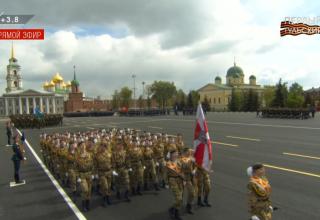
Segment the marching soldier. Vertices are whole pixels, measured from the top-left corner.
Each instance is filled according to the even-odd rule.
[[[132,142],[131,146],[132,145],[128,150],[129,166],[132,170],[132,172],[130,172],[130,182],[132,191],[132,195],[133,194],[137,193],[138,195],[142,195],[141,190],[141,186],[142,188],[144,180],[143,178],[144,172],[142,160],[143,160],[143,153],[141,148],[139,147],[135,137],[134,136]]]
[[[148,183],[149,177],[153,184],[156,191],[158,191],[160,190],[158,186],[158,181],[156,173],[154,157],[154,153],[152,148],[151,147],[152,143],[148,141],[146,141],[145,146],[145,148],[143,152],[143,159],[145,168],[144,175],[145,178],[143,179],[145,180],[144,185],[145,190],[148,190]]]
[[[179,153],[181,154],[184,149],[185,146],[183,141],[182,134],[178,133],[177,135],[176,146]]]
[[[208,200],[208,197],[211,190],[211,184],[209,172],[203,168],[199,166],[197,166],[196,179],[196,184],[198,188],[197,190],[198,196],[198,206],[205,207],[203,206],[210,207],[211,207],[211,205]],[[202,195],[204,199],[202,203]]]
[[[76,165],[75,161],[76,157],[76,152],[77,144],[75,143],[71,143],[66,156],[67,162],[67,174],[69,185],[71,189],[73,196],[76,196],[77,186],[76,188],[77,180]]]
[[[174,150],[170,152],[170,159],[166,164],[168,179],[168,183],[174,197],[174,205],[169,209],[169,213],[171,217],[177,220],[181,220],[180,214],[179,213],[179,209],[181,208],[183,200],[183,191],[184,177],[179,163],[178,162],[178,151]]]
[[[154,139],[154,143],[153,148],[156,165],[156,172],[159,183],[161,183],[161,187],[165,188],[166,184],[166,177],[165,158],[165,154],[164,156],[165,146],[163,142],[162,144],[162,141],[157,139],[157,136],[155,136]]]
[[[117,197],[120,198],[120,189],[125,189],[125,193],[124,195],[127,202],[130,202],[129,193],[130,187],[128,169],[128,158],[121,139],[118,139],[117,142],[115,149],[112,154],[112,166],[114,170],[113,175],[116,176],[116,181],[117,193]]]
[[[111,191],[112,171],[112,155],[108,148],[110,143],[106,142],[101,142],[99,146],[95,155],[95,165],[98,173],[98,177],[100,189],[100,193],[102,194],[103,198],[103,205],[105,208],[107,204],[110,205],[111,203],[110,199]]]
[[[256,164],[248,168],[248,174],[250,178],[247,188],[248,188],[248,198],[249,212],[251,216],[251,220],[272,220],[272,213],[274,209],[271,205],[270,197],[271,193],[271,187],[267,178],[266,178],[264,165],[260,164]]]
[[[185,180],[185,188],[187,192],[187,202],[186,209],[187,213],[192,214],[193,214],[192,210],[192,206],[195,196],[196,190],[195,188],[196,184],[194,176],[196,172],[196,165],[193,158],[191,153],[191,149],[190,149],[186,147],[186,148],[183,149],[183,153],[181,158],[180,159],[181,169],[183,173]]]
[[[92,188],[92,171],[94,166],[93,161],[92,155],[88,152],[87,151],[85,143],[81,143],[80,146],[79,153],[76,158],[76,162],[77,170],[79,173],[79,177],[78,181],[80,182],[81,193],[82,201],[82,207],[85,212],[89,211],[90,209],[91,190]]]
[[[15,183],[18,184],[22,183],[22,181],[20,181],[20,173],[19,175],[20,169],[20,165],[22,160],[26,160],[25,159],[23,155],[23,151],[19,145],[19,137],[18,135],[13,138],[14,142],[12,146],[13,153],[14,153],[11,159],[13,161],[14,167],[14,175]]]

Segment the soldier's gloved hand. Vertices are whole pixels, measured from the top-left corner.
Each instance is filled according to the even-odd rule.
[[[129,168],[128,171],[131,172],[133,171],[132,168]]]
[[[251,220],[260,220],[260,218],[255,215],[251,217]]]
[[[270,204],[269,208],[272,213],[274,210],[274,209]]]
[[[159,164],[160,163],[156,162],[156,166],[159,166]]]
[[[94,180],[95,176],[93,175],[91,175],[91,179]]]
[[[97,173],[95,176],[96,179],[99,179],[99,175]]]
[[[196,173],[196,169],[195,168],[192,172],[193,177]]]
[[[77,180],[78,183],[81,183],[81,179],[79,177]]]
[[[146,166],[143,166],[144,171],[146,168]]]
[[[57,168],[61,167],[59,166],[61,165],[57,165]]]
[[[67,173],[66,171],[65,176],[68,177],[68,172]]]
[[[112,171],[112,173],[114,176],[118,176],[119,175],[116,171]]]
[[[25,158],[24,156],[23,160],[27,160],[26,156]]]

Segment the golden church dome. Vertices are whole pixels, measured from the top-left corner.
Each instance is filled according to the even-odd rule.
[[[52,79],[53,82],[56,83],[61,83],[63,80],[62,76],[58,73],[56,73],[54,77]]]
[[[71,82],[69,80],[66,84],[66,87],[71,87]]]
[[[43,88],[48,88],[49,84],[47,81],[43,84]]]
[[[48,86],[49,87],[54,87],[55,85],[55,83],[51,80]]]

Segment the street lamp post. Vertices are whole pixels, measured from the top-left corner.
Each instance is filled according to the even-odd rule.
[[[133,74],[132,76],[134,85],[133,89],[134,97],[134,107],[136,110],[136,98],[135,94],[136,92],[135,81],[136,75]]]

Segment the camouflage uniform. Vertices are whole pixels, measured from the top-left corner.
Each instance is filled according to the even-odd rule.
[[[162,185],[162,187],[165,187],[166,183],[166,176],[165,159],[165,154],[164,156],[165,147],[164,143],[160,142],[155,143],[153,148],[155,161],[156,163],[156,171],[157,177],[159,181]]]
[[[184,179],[183,174],[181,170],[180,164],[178,162],[168,161],[166,164],[168,179],[168,183],[174,197],[174,203],[172,207],[169,211],[171,215],[173,215],[176,219],[180,219],[179,214],[178,215],[180,207],[181,208],[183,200],[183,181]]]
[[[62,146],[58,151],[59,170],[59,175],[63,185],[67,183],[67,179],[68,163],[67,157],[68,153],[68,150],[66,146]]]
[[[105,147],[107,146],[101,145],[98,149],[97,153],[95,155],[95,166],[97,170],[99,183],[100,191],[103,197],[103,205],[110,204],[110,202],[109,198],[111,194],[111,190],[112,172],[112,156],[111,152],[107,149]]]
[[[211,206],[208,201],[208,197],[211,190],[211,185],[210,176],[208,172],[204,168],[197,166],[196,178],[198,198],[198,205],[201,206],[206,206],[210,207]],[[201,198],[203,194],[204,202],[204,204],[203,205]]]
[[[141,194],[140,190],[144,182],[144,177],[143,179],[144,171],[142,162],[143,158],[143,153],[140,147],[138,146],[132,146],[132,147],[128,149],[128,158],[129,166],[132,170],[132,172],[130,172],[130,183],[132,190],[133,195],[135,192],[136,191],[139,195]]]
[[[128,164],[126,151],[122,149],[123,150],[117,150],[113,151],[112,158],[112,166],[115,170],[118,175],[119,176],[115,177],[115,182],[117,189],[117,193],[118,199],[120,196],[120,189],[124,188],[125,190],[125,196],[128,201],[130,201],[128,197],[128,193],[130,188],[130,185],[128,171]]]
[[[76,162],[77,170],[79,173],[81,193],[82,200],[82,204],[84,211],[88,211],[89,209],[91,196],[92,182],[92,170],[94,166],[93,161],[92,155],[87,152],[83,152],[85,153],[79,153],[76,158]]]
[[[144,184],[146,191],[148,188],[148,180],[150,179],[152,183],[153,183],[156,190],[159,190],[158,185],[158,181],[156,173],[154,157],[153,149],[149,146],[146,146],[143,152],[143,159],[145,168],[144,175],[144,180],[145,180]]]
[[[195,197],[196,189],[196,182],[194,176],[196,165],[193,159],[189,156],[182,156],[179,161],[180,163],[182,172],[185,179],[185,188],[187,192],[187,212],[191,214],[192,214],[191,208]]]
[[[272,218],[272,210],[270,198],[271,191],[271,187],[268,181],[265,177],[260,178],[258,177],[251,177],[247,187],[248,189],[248,198],[249,212],[252,216],[256,216],[261,220],[271,220]]]
[[[67,169],[69,185],[73,193],[74,194],[75,194],[77,189],[76,186],[77,176],[75,160],[76,158],[75,151],[69,150],[68,154],[66,155],[67,163]]]

